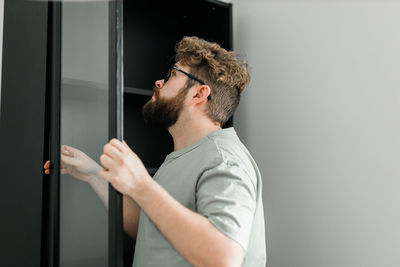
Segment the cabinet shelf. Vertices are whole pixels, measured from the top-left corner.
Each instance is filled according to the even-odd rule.
[[[68,90],[73,90],[82,92],[82,89],[89,90],[100,90],[104,92],[108,92],[109,88],[107,83],[85,80],[73,78],[66,77],[62,77],[62,79],[61,84],[68,87]],[[147,89],[137,88],[128,86],[124,86],[124,93],[126,93],[138,95],[149,96],[151,97],[153,94],[153,90],[151,89]],[[97,91],[93,91],[94,94]]]
[[[124,93],[128,93],[147,96],[152,96],[153,94],[153,90],[145,89],[136,88],[127,86],[125,86],[124,89]]]

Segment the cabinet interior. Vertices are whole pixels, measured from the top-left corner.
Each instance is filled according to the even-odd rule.
[[[231,15],[230,4],[214,1],[151,1],[124,1],[123,16],[124,102],[124,138],[143,161],[149,171],[154,173],[164,160],[166,155],[173,151],[173,141],[169,134],[166,130],[153,129],[145,125],[141,115],[142,106],[151,98],[155,81],[163,78],[169,66],[174,63],[175,45],[184,36],[197,36],[206,40],[216,42],[228,50],[232,50]],[[232,118],[223,126],[228,127],[232,125]]]

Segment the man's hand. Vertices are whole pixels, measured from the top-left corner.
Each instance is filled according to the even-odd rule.
[[[78,179],[83,181],[88,182],[91,177],[92,177],[102,169],[102,167],[92,159],[83,152],[78,149],[65,145],[63,145],[61,151],[61,174],[68,174]],[[51,165],[50,167],[50,161],[47,161],[44,166],[45,172],[46,174],[50,174]]]
[[[110,182],[114,187],[117,190],[123,194],[134,198],[140,187],[143,182],[151,177],[140,159],[128,146],[125,141],[122,142],[114,138],[109,143],[104,146],[104,154],[100,156],[100,161],[105,169],[100,172],[101,177]]]

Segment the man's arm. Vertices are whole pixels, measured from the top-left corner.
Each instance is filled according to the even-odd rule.
[[[140,208],[135,201],[128,196],[123,195],[123,226],[124,230],[131,238],[136,239],[138,227],[139,216],[140,212]],[[90,185],[102,202],[108,212],[108,182],[101,177],[98,173],[92,177],[87,181]]]
[[[244,250],[238,243],[221,232],[203,216],[185,207],[176,200],[156,182],[152,179],[144,179],[137,193],[133,196],[139,205],[146,213],[166,238],[178,252],[194,266],[240,266],[244,257]]]
[[[137,203],[156,225],[161,232],[177,251],[192,264],[196,266],[240,266],[244,258],[245,252],[243,247],[212,225],[208,219],[201,215],[192,211],[181,204],[156,182],[152,178],[149,174],[143,163],[139,158],[129,147],[125,141],[122,142],[117,139],[112,139],[109,143],[104,146],[104,154],[99,158],[104,168],[100,173],[101,177],[110,182],[119,192],[130,197]]]
[[[123,226],[125,233],[127,233],[132,239],[136,239],[137,235],[139,218],[140,212],[140,208],[136,202],[132,199],[129,197],[125,195],[123,195]]]
[[[61,151],[61,174],[68,174],[77,179],[86,182],[90,185],[102,202],[104,207],[108,212],[108,201],[109,197],[108,194],[109,190],[108,186],[108,182],[101,177],[100,172],[104,169],[101,166],[83,152],[76,148],[65,145],[63,145]],[[140,209],[136,202],[125,194],[123,197],[123,226],[126,233],[134,239],[136,239]],[[51,165],[49,160],[44,164],[45,173],[49,175],[51,171]]]

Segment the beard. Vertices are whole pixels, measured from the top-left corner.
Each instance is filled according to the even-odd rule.
[[[150,99],[142,108],[142,115],[145,123],[154,127],[167,129],[176,123],[183,108],[184,101],[188,91],[182,88],[179,92],[177,96],[170,98],[161,97],[159,92],[159,88],[155,87],[154,89],[155,96],[155,100]]]

